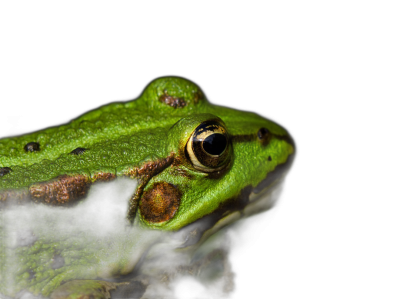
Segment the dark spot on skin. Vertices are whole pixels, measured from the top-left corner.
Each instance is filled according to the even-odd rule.
[[[257,131],[257,136],[260,141],[261,141],[263,145],[267,145],[272,137],[272,135],[268,129],[264,128],[260,128],[258,132]]]
[[[85,148],[81,148],[79,147],[70,152],[70,154],[79,155],[83,154],[86,150],[87,152],[87,149]]]
[[[16,234],[15,234],[17,238],[18,246],[26,246],[33,245],[37,239],[36,235],[29,229],[21,229],[19,230],[18,230]]]
[[[36,276],[35,272],[31,269],[28,269],[27,271],[29,275],[28,280],[31,280],[35,278]]]
[[[187,105],[186,101],[182,98],[174,97],[167,94],[165,90],[164,93],[159,99],[160,101],[161,102],[174,108],[181,108],[186,106]]]
[[[269,133],[269,130],[265,128],[260,128],[257,134],[257,135],[260,140],[265,138]]]
[[[4,168],[0,168],[0,177],[1,177],[8,174],[12,171],[12,169],[8,167],[2,167]]]
[[[140,208],[141,214],[146,221],[152,223],[157,223],[164,222],[173,218],[178,209],[180,204],[181,194],[180,190],[175,186],[171,184],[165,182],[161,182],[153,185],[151,189],[145,191],[141,199],[140,204]]]
[[[271,156],[268,156],[268,161],[272,161],[272,160]]]
[[[52,262],[51,266],[53,270],[60,268],[64,266],[65,262],[64,258],[60,255],[59,254],[55,254],[52,259]]]
[[[174,108],[182,108],[189,105],[195,105],[197,104],[205,98],[203,93],[200,91],[195,92],[192,99],[185,99],[181,97],[171,96],[169,95],[167,90],[164,90],[164,94],[159,97],[159,101]]]
[[[35,152],[40,151],[40,144],[36,142],[29,142],[31,143],[27,143],[24,147],[24,150],[27,152]]]

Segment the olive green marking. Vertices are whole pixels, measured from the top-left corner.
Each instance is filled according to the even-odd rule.
[[[12,171],[12,169],[8,167],[4,167],[0,168],[0,177],[2,177],[8,174]]]
[[[27,152],[36,152],[40,151],[40,144],[36,142],[31,142],[27,143],[24,147],[24,150]]]
[[[155,184],[149,189],[145,191],[141,198],[140,203],[140,213],[143,218],[148,222],[153,223],[158,223],[167,221],[173,218],[179,207],[182,194],[178,188],[172,184],[164,182],[160,182]]]

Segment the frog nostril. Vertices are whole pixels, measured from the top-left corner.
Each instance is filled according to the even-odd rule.
[[[266,139],[270,133],[268,129],[264,128],[260,128],[257,134],[258,138],[261,140]]]

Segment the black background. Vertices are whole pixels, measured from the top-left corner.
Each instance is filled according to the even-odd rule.
[[[216,104],[257,112],[275,121],[287,129],[297,143],[298,155],[293,170],[288,179],[285,191],[276,209],[271,212],[253,220],[251,228],[243,239],[235,242],[237,246],[232,250],[233,270],[237,275],[237,292],[235,298],[254,298],[258,293],[286,295],[298,294],[323,296],[334,292],[332,268],[343,245],[335,243],[336,235],[333,223],[340,221],[340,210],[342,206],[332,195],[332,189],[339,186],[325,176],[331,166],[330,141],[334,132],[329,124],[331,115],[340,100],[337,87],[343,83],[337,73],[341,67],[341,49],[322,37],[320,32],[310,32],[308,28],[292,26],[274,34],[272,30],[259,30],[253,35],[242,34],[240,39],[233,34],[227,36],[221,33],[219,41],[209,41],[195,34],[183,42],[177,37],[158,35],[154,46],[145,47],[138,37],[128,36],[121,40],[103,41],[75,40],[71,38],[67,41],[48,39],[45,46],[32,38],[17,47],[9,46],[7,55],[3,57],[0,137],[17,135],[67,123],[84,113],[114,101],[125,102],[139,97],[149,82],[163,76],[179,76],[193,81],[201,87],[209,101]],[[331,217],[336,211],[338,216]]]

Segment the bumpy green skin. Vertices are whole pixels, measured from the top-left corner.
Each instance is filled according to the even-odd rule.
[[[288,142],[289,134],[285,129],[273,122],[253,113],[240,111],[210,104],[205,98],[197,85],[182,78],[167,77],[157,79],[149,84],[138,99],[123,103],[113,103],[91,111],[64,125],[47,129],[29,134],[0,140],[0,167],[10,167],[12,171],[0,178],[0,193],[5,190],[27,190],[30,185],[51,180],[65,174],[84,174],[92,177],[97,172],[110,172],[117,176],[127,176],[127,172],[146,163],[161,160],[173,154],[176,162],[149,180],[144,190],[148,190],[158,182],[168,182],[178,187],[182,195],[179,208],[173,218],[167,221],[158,223],[149,223],[142,217],[139,208],[136,215],[135,225],[162,230],[177,230],[214,211],[228,200],[237,197],[246,186],[256,186],[279,165],[285,163],[294,152],[294,145]],[[103,259],[107,259],[109,253],[97,254],[96,245],[88,249],[78,240],[61,240],[63,246],[76,249],[82,257],[68,266],[53,271],[50,266],[39,262],[41,256],[46,255],[45,261],[55,254],[54,249],[59,241],[53,241],[50,236],[45,243],[38,241],[31,247],[18,248],[16,255],[27,260],[17,274],[20,288],[28,288],[32,293],[48,296],[61,282],[76,279],[95,279],[102,270],[93,265],[101,264]],[[229,169],[219,176],[214,177],[195,169],[184,153],[184,148],[194,130],[200,123],[218,116],[225,124],[231,139],[232,153]],[[165,95],[184,100],[186,105],[182,107],[173,107],[159,100]],[[257,139],[257,133],[260,128],[267,128],[274,136],[266,145]],[[40,143],[40,152],[24,152],[24,146],[31,141]],[[30,280],[26,269],[32,269],[47,279]],[[6,268],[4,258],[8,249],[3,246],[1,250],[1,272]],[[71,151],[79,147],[90,149],[81,155],[70,155]],[[123,246],[141,247],[140,238],[133,238],[133,242]],[[116,275],[123,272],[124,258],[115,267]],[[253,136],[251,140],[243,141],[233,136]],[[58,249],[58,253],[68,262],[68,256]],[[4,228],[0,228],[0,233],[4,236]],[[85,269],[89,264],[93,266],[89,270]],[[87,250],[89,254],[83,254],[82,250]]]

